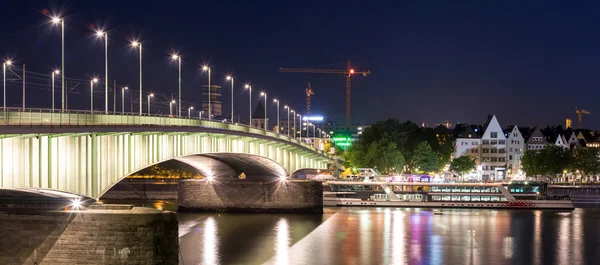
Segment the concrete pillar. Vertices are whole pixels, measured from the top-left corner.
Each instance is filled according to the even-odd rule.
[[[178,211],[221,212],[299,212],[323,213],[323,188],[321,183],[309,181],[293,181],[247,180],[220,180],[216,181],[196,180],[180,180],[178,187]]]

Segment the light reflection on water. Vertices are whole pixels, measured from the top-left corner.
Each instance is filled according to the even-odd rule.
[[[282,214],[201,214],[179,213],[180,227],[180,242],[182,264],[383,264],[594,264],[600,257],[598,248],[600,209],[578,209],[571,213],[548,211],[443,210],[443,215],[433,215],[432,210],[422,209],[368,208],[327,208],[324,215]]]

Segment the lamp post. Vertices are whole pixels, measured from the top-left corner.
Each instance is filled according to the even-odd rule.
[[[23,112],[25,110],[26,98],[26,77],[25,64],[23,64],[22,75],[22,108]]]
[[[61,23],[61,71],[63,74],[61,77],[61,110],[64,111],[65,109],[65,95],[64,78],[65,74],[64,61],[64,21],[63,19],[57,17],[53,17],[51,21],[55,24]]]
[[[279,101],[278,99],[274,99],[274,102],[277,103],[277,132],[279,135],[280,131],[280,114]]]
[[[97,31],[96,34],[99,38],[104,38],[105,42],[104,49],[105,47],[105,114],[108,114],[108,54],[107,50],[108,44],[108,37],[106,32],[101,31]]]
[[[52,82],[51,95],[52,100],[51,109],[53,113],[55,109],[55,75],[57,75],[61,72],[58,70],[54,70],[51,74],[51,84]]]
[[[128,90],[128,87],[123,87],[122,90],[122,114],[124,114],[124,108],[125,94],[125,90]]]
[[[188,110],[188,119],[191,118],[191,110],[195,109],[194,108],[193,106],[191,107],[189,107]]]
[[[268,121],[267,116],[267,94],[265,92],[261,92],[261,96],[263,96],[265,97],[264,112],[264,129],[267,130],[268,130],[267,121]]]
[[[93,78],[90,82],[90,110],[92,114],[93,112],[93,87],[94,83],[97,83],[98,81],[98,79],[97,78]]]
[[[302,116],[301,114],[297,114],[298,118],[299,117],[298,121],[299,119],[300,129],[300,133],[299,140],[302,141],[302,132],[303,128],[302,121]]]
[[[203,71],[208,71],[208,118],[210,122],[212,114],[211,107],[211,84],[210,80],[211,76],[211,71],[210,67],[206,66],[203,66]]]
[[[234,121],[234,80],[232,76],[227,76],[226,79],[227,80],[231,82],[231,123],[235,122]]]
[[[178,75],[179,73],[178,82],[178,109],[177,114],[178,112],[178,117],[181,117],[181,58],[179,55],[175,54],[172,57],[173,60],[177,60],[178,62]]]
[[[316,128],[314,123],[311,123],[311,124],[313,128],[313,142],[315,137],[316,137],[315,134],[315,128]]]
[[[132,46],[138,48],[139,46],[139,88],[140,86],[139,97],[140,100],[139,105],[139,114],[141,117],[142,113],[142,100],[143,96],[142,91],[142,45],[141,43],[137,41],[133,41],[131,44]]]
[[[169,117],[172,117],[173,116],[172,109],[172,105],[176,102],[175,100],[171,100],[170,102],[169,100]]]
[[[249,89],[249,125],[251,128],[252,124],[252,101],[251,99],[252,89],[250,85],[246,84],[245,87],[247,89]]]
[[[148,114],[149,117],[150,115],[151,110],[150,103],[150,99],[155,95],[152,93],[150,93],[147,98],[148,111],[147,115]]]
[[[288,137],[290,136],[289,131],[290,133],[290,122],[289,120],[290,110],[289,106],[285,105],[284,108],[285,109],[287,109],[287,133]]]
[[[293,137],[295,140],[296,136],[296,120],[294,117],[293,121],[293,133],[294,135]],[[296,111],[292,110],[291,109],[292,116],[293,118],[295,114],[295,112]]]
[[[3,63],[3,109],[6,110],[6,68],[10,66],[13,63],[9,60],[8,60]]]

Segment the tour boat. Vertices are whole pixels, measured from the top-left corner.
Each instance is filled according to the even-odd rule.
[[[568,196],[551,196],[547,194],[547,184],[539,182],[478,183],[440,183],[418,182],[395,182],[385,181],[385,177],[374,177],[371,182],[325,181],[328,190],[324,192],[323,202],[324,206],[357,206],[380,207],[411,207],[434,208],[491,208],[514,209],[551,209],[572,210],[574,207]]]

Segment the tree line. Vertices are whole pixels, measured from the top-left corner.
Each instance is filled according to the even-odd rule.
[[[439,172],[450,162],[454,149],[454,140],[451,134],[437,131],[431,128],[420,128],[414,123],[409,121],[401,122],[396,119],[390,119],[378,122],[364,130],[357,140],[342,154],[347,166],[358,167],[375,167],[386,173],[398,173],[407,172],[411,173],[430,172]]]
[[[521,160],[522,169],[528,177],[537,178],[546,178],[555,182],[559,178],[564,177],[568,174],[573,174],[585,177],[593,176],[600,173],[599,149],[595,148],[581,147],[576,147],[570,150],[554,145],[546,145],[542,150],[529,150],[525,152]]]

